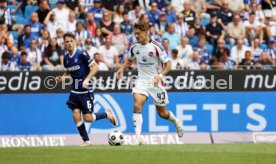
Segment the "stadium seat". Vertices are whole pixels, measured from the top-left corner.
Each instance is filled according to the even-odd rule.
[[[56,4],[50,4],[50,8],[52,9],[56,8]]]
[[[23,24],[24,25],[28,23],[28,20],[24,18],[20,17],[17,17],[16,20],[16,24]]]
[[[8,33],[10,33],[13,37],[14,40],[17,40],[19,35],[18,32],[14,31],[8,31]]]
[[[12,16],[19,17],[23,17],[23,14],[20,8],[17,13],[13,14],[12,15]],[[17,5],[9,5],[7,6],[11,11],[16,9],[17,7]]]
[[[83,19],[76,19],[77,22],[82,22],[80,23],[85,24],[85,20]]]
[[[27,19],[29,19],[32,12],[36,12],[37,9],[38,11],[38,6],[27,5],[25,9],[24,17]]]
[[[208,25],[210,23],[210,19],[202,19],[200,23],[200,25],[204,27]]]
[[[13,37],[14,42],[17,46],[17,41],[19,36],[18,32],[14,31],[9,31],[9,32]]]
[[[206,45],[207,51],[210,52],[208,53],[212,55],[213,51],[213,46],[209,44]]]
[[[56,4],[58,0],[49,0],[49,4],[52,5],[52,4]]]
[[[265,44],[260,44],[260,48],[264,50],[265,48],[266,50],[268,46]]]
[[[225,46],[223,46],[229,50],[230,53],[232,48],[229,44],[225,44]]]

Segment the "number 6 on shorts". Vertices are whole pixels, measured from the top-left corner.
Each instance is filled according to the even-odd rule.
[[[87,108],[91,110],[92,104],[90,103],[92,102],[88,100],[87,103]]]

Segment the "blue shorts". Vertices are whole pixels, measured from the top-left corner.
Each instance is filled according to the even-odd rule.
[[[85,94],[80,94],[72,93],[71,91],[69,98],[69,99],[66,104],[67,104],[69,108],[73,110],[75,109],[79,109],[81,110],[83,114],[88,114],[93,113],[93,111],[94,103],[93,105],[94,96],[93,92],[83,93]]]

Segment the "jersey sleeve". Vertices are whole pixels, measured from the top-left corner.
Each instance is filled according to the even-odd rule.
[[[84,51],[81,55],[82,58],[84,63],[88,65],[88,67],[91,67],[94,62],[94,61],[86,51]]]
[[[167,53],[161,44],[159,44],[155,43],[155,45],[156,53],[159,58],[162,62],[163,63],[167,63],[169,60],[170,62],[170,60]]]
[[[133,47],[132,45],[128,52],[127,57],[128,60],[134,60],[135,58],[135,54],[134,50],[137,45],[133,45]]]
[[[166,63],[171,60],[169,59],[168,55],[164,49],[162,52],[161,50],[161,54],[159,58],[160,58],[160,60],[164,63]]]

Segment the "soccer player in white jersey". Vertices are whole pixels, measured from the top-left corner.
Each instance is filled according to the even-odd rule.
[[[138,72],[138,77],[135,82],[135,86],[132,90],[132,94],[134,98],[134,105],[133,122],[136,134],[136,138],[135,145],[141,145],[143,141],[141,136],[142,124],[143,120],[142,113],[142,108],[149,95],[152,97],[156,106],[158,113],[161,118],[169,120],[174,123],[176,127],[178,136],[181,137],[183,136],[183,127],[179,120],[176,118],[172,112],[166,109],[166,104],[168,104],[168,98],[166,90],[162,83],[162,79],[169,71],[171,66],[171,62],[166,52],[160,43],[152,40],[148,37],[148,33],[149,25],[146,23],[140,22],[134,25],[134,33],[138,43],[134,43],[131,47],[128,54],[127,59],[123,66],[117,71],[118,78],[121,78],[124,69],[129,68],[133,63],[135,58],[137,62]]]

